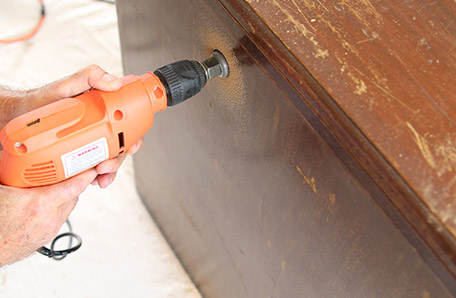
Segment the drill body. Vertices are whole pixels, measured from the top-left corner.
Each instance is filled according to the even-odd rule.
[[[202,62],[185,60],[176,62],[140,76],[117,91],[111,92],[92,90],[72,98],[63,99],[37,109],[11,120],[0,132],[0,142],[3,148],[0,159],[0,183],[16,187],[31,187],[52,184],[64,180],[96,165],[103,161],[114,157],[127,150],[135,143],[152,127],[155,112],[164,111],[167,107],[180,103],[198,93],[208,80],[216,76],[228,77],[227,64],[220,52],[214,51],[212,57]]]

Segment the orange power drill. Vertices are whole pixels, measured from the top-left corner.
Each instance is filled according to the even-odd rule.
[[[153,124],[153,116],[156,112],[165,110],[167,106],[172,106],[182,102],[198,93],[208,80],[217,77],[227,77],[229,73],[228,63],[221,52],[215,50],[210,57],[202,62],[185,60],[172,63],[158,69],[153,73],[149,72],[140,76],[134,81],[113,92],[93,90],[72,98],[63,99],[29,112],[10,121],[0,132],[0,142],[3,148],[0,159],[0,183],[16,187],[32,187],[56,183],[90,168],[127,150],[149,130]]]

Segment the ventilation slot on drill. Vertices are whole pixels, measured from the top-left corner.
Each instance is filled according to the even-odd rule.
[[[50,162],[41,163],[30,166],[24,170],[23,175],[26,181],[32,185],[36,185],[47,184],[57,182],[57,172],[53,161],[48,161]]]
[[[39,118],[27,124],[27,127],[29,127],[36,124],[40,123],[40,119]]]
[[[124,134],[123,132],[122,132],[118,134],[119,145],[119,149],[121,149],[120,153],[121,152],[122,153],[123,152],[122,148],[123,149],[125,145]]]

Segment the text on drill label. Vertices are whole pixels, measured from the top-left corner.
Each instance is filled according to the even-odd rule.
[[[70,177],[92,167],[105,160],[109,158],[109,152],[106,138],[104,137],[85,145],[74,150],[61,156],[62,163],[64,168],[66,178]]]

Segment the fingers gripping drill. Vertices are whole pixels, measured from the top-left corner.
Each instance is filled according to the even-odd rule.
[[[140,76],[117,91],[111,92],[92,90],[73,98],[63,99],[20,116],[10,121],[0,132],[0,142],[3,148],[0,159],[0,182],[5,185],[20,187],[28,187],[46,185],[56,183],[90,168],[127,150],[153,126],[153,115],[157,112],[182,102],[198,93],[208,81],[216,77],[227,77],[229,73],[228,63],[219,51],[214,51],[210,57],[202,62],[186,60],[175,62],[159,68],[153,73],[149,72]]]

